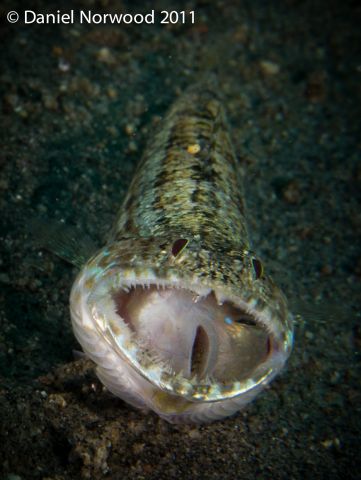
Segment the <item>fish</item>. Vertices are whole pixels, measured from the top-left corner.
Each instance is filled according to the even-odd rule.
[[[73,331],[83,350],[96,364],[96,374],[107,389],[131,405],[146,411],[151,410],[170,423],[200,423],[223,419],[237,412],[257,396],[283,368],[292,350],[293,338],[293,318],[284,295],[267,273],[263,263],[251,247],[245,213],[244,184],[244,166],[234,151],[221,95],[213,86],[201,84],[189,88],[174,102],[147,144],[106,244],[83,265],[72,286],[70,297],[70,311]]]

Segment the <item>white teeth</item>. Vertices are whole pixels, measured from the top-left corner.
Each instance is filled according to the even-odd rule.
[[[222,306],[224,302],[226,299],[226,297],[219,292],[220,291],[214,290],[214,292],[218,306]]]
[[[256,299],[252,299],[249,303],[248,301],[248,306],[250,310],[251,312],[253,308],[254,309],[255,309],[257,305],[257,301]]]

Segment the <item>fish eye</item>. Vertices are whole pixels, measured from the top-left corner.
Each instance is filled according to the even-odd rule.
[[[264,270],[262,262],[258,259],[254,257],[252,259],[252,264],[254,271],[256,280],[262,277],[264,273]]]
[[[187,245],[189,241],[188,239],[180,238],[176,240],[175,240],[172,246],[172,247],[171,251],[173,256],[176,257],[182,252]]]

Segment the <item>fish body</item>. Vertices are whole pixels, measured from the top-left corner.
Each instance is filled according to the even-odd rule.
[[[177,100],[150,141],[138,166],[107,244],[84,265],[73,285],[70,302],[73,330],[84,351],[97,365],[98,377],[110,391],[136,407],[151,409],[170,422],[206,422],[231,415],[255,397],[283,367],[291,351],[293,337],[292,318],[284,295],[265,272],[262,263],[251,249],[246,223],[241,168],[233,150],[221,101],[209,87],[192,88]]]

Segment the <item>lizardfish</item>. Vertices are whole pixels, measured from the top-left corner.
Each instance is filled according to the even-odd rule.
[[[199,86],[189,90],[175,102],[150,140],[137,169],[106,245],[83,266],[72,287],[70,305],[73,330],[84,351],[97,365],[97,374],[103,384],[112,392],[134,406],[152,410],[169,422],[205,422],[229,416],[253,399],[275,376],[283,367],[291,351],[293,339],[293,321],[284,295],[267,274],[262,262],[251,248],[246,224],[242,177],[242,163],[235,155],[230,138],[222,102],[211,88]]]

